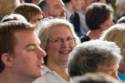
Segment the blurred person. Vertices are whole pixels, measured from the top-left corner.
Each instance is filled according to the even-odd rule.
[[[76,46],[70,54],[68,60],[68,73],[71,78],[76,77],[74,76],[79,76],[83,75],[87,73],[94,73],[99,72],[107,74],[111,76],[114,76],[114,78],[118,78],[115,76],[117,76],[117,72],[119,65],[120,62],[122,58],[120,50],[120,48],[113,42],[98,40],[90,40],[92,41],[85,42]]]
[[[106,74],[102,73],[88,73],[86,74],[81,76],[77,76],[73,78],[71,83],[121,83],[121,82],[117,80]]]
[[[81,11],[82,5],[82,1],[80,0],[62,0],[65,5],[65,7],[66,19],[73,24],[75,31],[81,40],[82,42],[82,39],[85,33],[84,32],[85,32],[87,31],[84,31],[86,29],[83,30],[83,25],[82,27],[81,24],[85,24],[84,21],[84,19],[82,23],[81,22],[80,16],[78,12],[80,9]],[[82,30],[83,32],[82,34]],[[83,18],[84,18],[84,17],[83,16]]]
[[[45,60],[45,68],[46,68],[44,72],[44,75],[39,78],[35,81],[32,83],[53,83],[51,82],[56,83],[69,83],[69,77],[66,73],[67,63],[66,65],[68,58],[69,54],[73,49],[79,42],[80,41],[76,34],[75,33],[72,25],[67,21],[63,19],[51,19],[43,21],[43,23],[40,23],[39,28],[41,28],[39,33],[39,37],[41,41],[42,45],[41,46],[47,53],[47,55],[44,60]]]
[[[14,13],[18,13],[24,16],[28,21],[29,22],[33,24],[37,24],[37,22],[39,22],[42,18],[43,20],[43,17],[41,9],[36,5],[32,3],[24,3],[19,6],[15,8]]]
[[[14,13],[16,14],[10,13],[12,14],[7,15],[2,18],[1,22],[12,21],[12,20],[17,21],[15,20],[19,21],[28,22],[25,17],[19,14]]]
[[[121,53],[122,51],[121,55],[122,53],[123,58],[120,64],[118,72],[118,76],[120,79],[121,80],[125,82],[125,37],[124,39],[125,35],[125,24],[123,23],[124,24],[120,23],[122,24],[116,24],[110,28],[105,31],[100,38],[100,39],[114,42],[121,48]]]
[[[15,20],[17,21],[11,21],[0,23],[0,58],[0,83],[30,83],[34,80],[39,77],[43,74],[43,66],[44,62],[43,57],[47,56],[44,50],[40,48],[40,44],[41,44],[39,39],[35,32],[35,27],[30,24],[26,22],[19,21]]]
[[[116,6],[116,15],[117,19],[116,20],[123,16],[125,16],[125,0],[116,0],[116,4],[115,2]]]
[[[81,28],[82,33],[86,34],[89,30],[88,26],[86,25],[85,18],[85,14],[87,7],[93,3],[98,2],[105,2],[105,0],[81,0],[82,6],[81,10],[79,11],[78,11],[80,18],[80,22],[82,23],[80,23],[82,28],[82,30]]]
[[[90,5],[93,3],[97,2],[99,0],[84,0],[84,4],[86,5],[83,5],[83,9],[85,9]]]
[[[96,3],[92,3],[91,5],[87,7],[85,16],[86,20],[86,23],[89,29],[88,33],[87,34],[87,35],[90,40],[93,39],[91,40],[95,39],[98,39],[104,30],[108,29],[108,28],[114,24],[113,21],[113,14],[112,16],[113,11],[111,7],[104,3],[98,3],[100,2]]]
[[[58,18],[65,18],[64,8],[64,4],[63,4],[62,0],[42,0],[39,2],[39,6],[43,12],[45,18],[50,16]]]
[[[2,17],[6,15],[11,13],[16,7],[20,5],[20,0],[0,0],[0,19],[1,21]]]
[[[87,24],[86,26],[85,17],[86,5],[85,0],[81,0],[82,8],[78,11],[77,11],[80,17],[80,25],[81,29],[80,27],[82,33],[85,34],[89,31]]]

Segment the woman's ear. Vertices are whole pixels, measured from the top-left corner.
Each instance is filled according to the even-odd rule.
[[[1,55],[1,59],[5,66],[5,67],[9,66],[8,67],[12,65],[13,58],[12,55],[11,55],[8,53],[4,53]]]

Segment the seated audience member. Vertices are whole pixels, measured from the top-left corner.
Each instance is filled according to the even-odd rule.
[[[115,25],[105,31],[102,35],[100,39],[114,42],[121,48],[121,51],[123,58],[120,64],[118,72],[118,75],[121,80],[125,82],[125,24],[115,24]]]
[[[62,0],[65,5],[65,11],[66,19],[73,24],[75,31],[79,37],[82,43],[85,39],[86,40],[88,39],[84,38],[86,36],[85,33],[86,32],[88,31],[88,28],[84,28],[86,27],[82,25],[84,24],[85,26],[85,24],[84,16],[81,22],[81,17],[82,19],[81,15],[77,12],[81,10],[82,6],[82,1],[80,0]]]
[[[106,74],[102,73],[88,73],[82,76],[77,76],[73,78],[71,83],[121,83],[121,82],[117,80]]]
[[[85,74],[88,73],[100,72],[108,74],[113,76],[116,77],[118,67],[122,57],[121,57],[120,53],[120,49],[115,43],[106,41],[96,40],[92,40],[81,44],[74,48],[72,52],[70,53],[68,61],[68,73],[71,78],[75,76],[80,76]]]
[[[11,14],[4,16],[1,21],[2,22],[10,21],[14,20],[15,21],[19,21],[28,22],[26,19],[26,18],[19,14]]]
[[[43,22],[39,24],[40,31],[39,33],[39,37],[41,41],[42,45],[41,46],[47,53],[47,55],[44,60],[45,60],[45,68],[44,75],[39,78],[34,82],[32,83],[69,83],[69,78],[65,70],[66,70],[67,66],[67,62],[69,54],[73,49],[76,45],[77,44],[78,44],[80,40],[79,39],[75,33],[72,25],[67,21],[63,19],[51,19],[47,20],[43,20]]]
[[[113,25],[113,21],[112,8],[106,4],[105,3],[101,3],[97,2],[99,3],[93,3],[89,6],[87,7],[85,15],[86,21],[86,23],[90,31],[88,31],[87,35],[90,40],[93,39],[91,40],[95,39],[98,39],[103,31],[107,29],[111,26]]]
[[[18,13],[22,15],[31,23],[36,24],[38,22],[42,19],[43,19],[42,11],[41,10],[37,5],[30,3],[24,3],[20,5],[21,6],[16,7],[16,10],[15,8],[14,13]]]
[[[0,0],[0,20],[6,15],[12,13],[15,8],[20,5],[20,0]]]
[[[116,7],[116,12],[115,10],[116,14],[116,20],[122,17],[123,16],[125,16],[125,0],[118,0],[114,1],[117,3],[115,3]]]
[[[43,66],[44,62],[43,57],[45,57],[46,54],[44,50],[40,48],[40,44],[41,44],[39,39],[35,32],[35,27],[30,24],[26,22],[18,21],[10,21],[6,22],[0,23],[0,83],[30,83],[34,80],[39,77],[43,74]]]
[[[65,18],[64,8],[64,4],[63,4],[62,0],[42,0],[39,2],[39,6],[43,12],[43,14],[44,18],[48,17],[52,17],[50,16],[57,18]]]

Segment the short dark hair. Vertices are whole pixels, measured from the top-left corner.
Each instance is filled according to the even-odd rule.
[[[32,31],[33,30],[34,32],[35,28],[32,24],[31,24],[27,22],[17,21],[9,21],[1,23],[0,24],[0,72],[2,72],[4,70],[5,66],[1,59],[2,54],[5,53],[13,53],[14,52],[14,48],[16,43],[15,35],[14,37],[15,32],[19,31],[28,30],[28,31],[31,30]]]
[[[41,9],[43,11],[45,11],[47,7],[47,4],[45,0],[41,0],[43,1],[40,1],[38,5]]]
[[[85,12],[86,23],[89,29],[92,30],[100,29],[100,25],[106,21],[110,16],[112,12],[113,11],[111,7],[106,4],[102,3],[98,3],[100,2],[96,3],[93,3],[89,6],[87,7],[86,14]]]
[[[18,13],[22,15],[29,21],[30,21],[31,17],[36,16],[36,14],[42,13],[41,9],[39,8],[40,7],[32,3],[25,3],[23,4],[22,4],[15,8],[14,13]]]

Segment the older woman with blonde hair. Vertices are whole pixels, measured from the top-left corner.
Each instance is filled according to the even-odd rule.
[[[38,27],[40,28],[39,37],[41,41],[42,45],[41,46],[47,53],[47,57],[45,57],[45,70],[44,75],[39,78],[39,79],[34,82],[35,83],[53,83],[51,82],[56,83],[69,83],[69,77],[66,73],[67,63],[69,54],[73,49],[80,41],[74,30],[74,28],[71,23],[70,23],[67,21],[63,19],[46,19],[39,23]]]

